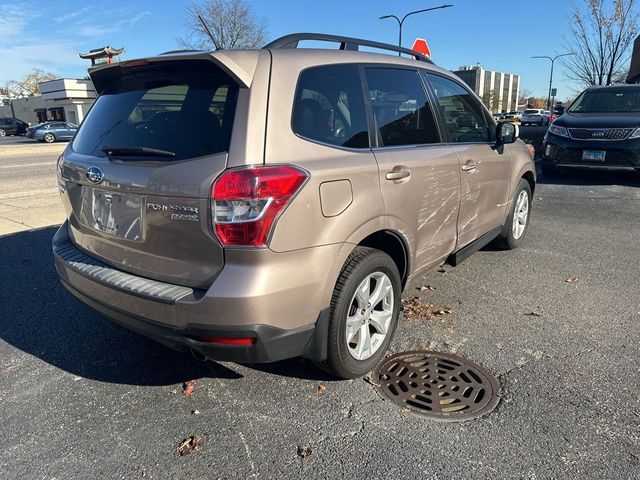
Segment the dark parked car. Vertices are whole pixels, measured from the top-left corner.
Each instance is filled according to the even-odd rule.
[[[27,129],[26,136],[41,141],[48,143],[52,143],[59,140],[67,141],[73,138],[78,128],[77,125],[70,123],[69,122],[57,122],[47,122],[36,125]]]
[[[604,87],[592,87],[582,92],[569,109],[550,126],[544,141],[544,154],[542,168],[544,175],[552,175],[562,167],[597,167],[635,169],[640,171],[640,85],[617,85]]]
[[[4,137],[10,135],[24,135],[26,131],[28,124],[16,118],[7,117],[5,118],[0,118],[0,137]]]

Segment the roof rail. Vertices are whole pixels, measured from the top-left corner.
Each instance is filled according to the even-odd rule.
[[[173,50],[160,53],[159,55],[168,55],[184,53],[201,52],[202,52],[206,50],[198,49],[180,49],[176,50]]]
[[[309,40],[331,42],[340,43],[340,50],[345,50],[358,51],[360,46],[364,46],[407,54],[414,57],[418,60],[433,64],[434,62],[428,57],[420,53],[407,48],[401,47],[379,42],[343,36],[317,33],[294,33],[279,38],[265,45],[263,49],[274,49],[297,48],[300,41]]]

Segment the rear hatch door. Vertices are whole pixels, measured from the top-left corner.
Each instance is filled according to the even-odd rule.
[[[69,233],[75,245],[86,253],[121,270],[157,280],[198,288],[207,288],[224,264],[223,250],[212,232],[209,217],[209,199],[212,182],[226,167],[239,84],[211,60],[186,60],[129,62],[120,67],[101,71],[94,80],[100,95],[65,153],[59,169],[63,198],[69,213]]]

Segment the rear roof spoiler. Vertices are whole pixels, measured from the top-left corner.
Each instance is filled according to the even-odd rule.
[[[101,94],[107,86],[109,78],[116,74],[116,70],[149,64],[158,64],[162,62],[181,60],[194,60],[209,61],[218,66],[235,80],[241,87],[250,88],[260,55],[264,53],[259,50],[232,50],[230,51],[217,51],[213,52],[193,51],[188,52],[184,51],[167,52],[158,56],[125,61],[93,67],[88,70],[90,76],[94,84],[97,93]]]

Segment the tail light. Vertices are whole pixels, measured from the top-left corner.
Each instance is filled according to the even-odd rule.
[[[301,188],[309,176],[307,172],[298,167],[288,166],[258,166],[227,171],[217,179],[212,188],[212,207],[213,223],[216,235],[224,246],[265,246],[277,217],[284,209],[290,200]]]

